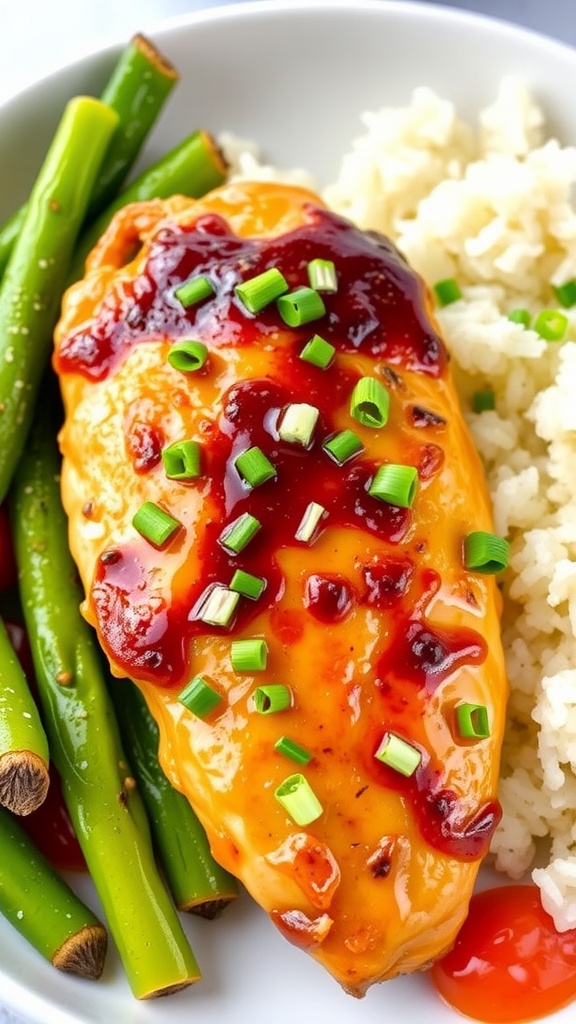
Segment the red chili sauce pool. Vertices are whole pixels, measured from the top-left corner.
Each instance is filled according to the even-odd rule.
[[[538,888],[528,885],[512,885],[480,892],[472,897],[469,914],[451,952],[432,967],[431,976],[437,991],[454,1008],[469,1017],[490,1024],[521,1024],[544,1017],[557,1011],[576,997],[576,930],[557,932],[550,916],[542,907]]]
[[[412,528],[412,510],[372,499],[367,489],[377,467],[361,454],[342,466],[330,459],[317,439],[306,449],[283,442],[276,428],[283,409],[290,403],[304,400],[320,410],[316,436],[323,440],[337,431],[336,414],[347,402],[360,374],[334,362],[328,376],[300,358],[302,348],[316,330],[340,352],[361,351],[379,361],[379,370],[391,388],[401,389],[404,368],[439,378],[448,359],[444,344],[428,319],[423,285],[388,240],[373,232],[363,232],[328,211],[310,208],[308,223],[278,238],[246,239],[234,235],[221,217],[205,214],[189,227],[166,226],[157,233],[142,273],[124,286],[119,303],[105,302],[97,320],[68,337],[55,361],[58,373],[78,372],[95,381],[105,379],[130,347],[154,339],[192,337],[205,343],[208,349],[272,342],[280,324],[275,304],[249,316],[233,292],[236,284],[278,266],[292,289],[306,283],[306,263],[315,257],[335,262],[339,290],[325,296],[326,313],[320,322],[294,328],[289,346],[283,350],[282,378],[241,381],[231,386],[205,448],[205,473],[218,513],[206,528],[200,552],[201,576],[190,582],[184,601],[146,615],[145,587],[159,553],[141,539],[101,554],[91,594],[109,654],[127,673],[160,686],[186,683],[189,676],[188,655],[194,635],[223,633],[194,615],[211,586],[229,581],[239,561],[219,542],[223,529],[247,511],[267,526],[242,553],[242,569],[267,581],[257,609],[274,611],[284,586],[276,552],[294,544],[303,509],[311,500],[324,506],[332,525],[356,529],[399,546]],[[473,629],[424,627],[421,597],[433,593],[439,582],[435,573],[423,574],[410,556],[399,550],[398,556],[365,566],[361,592],[340,576],[310,576],[303,588],[303,609],[325,623],[343,621],[356,601],[394,609],[391,650],[378,669],[383,704],[389,699],[386,687],[393,661],[401,663],[405,701],[419,691],[428,694],[459,665],[484,661],[486,642]],[[455,795],[441,786],[442,768],[431,753],[408,780],[373,758],[373,749],[365,750],[375,782],[407,792],[414,803],[421,828],[429,842],[453,856],[473,859],[485,853],[501,812],[495,801],[479,808],[472,818],[464,818]],[[447,424],[432,411],[414,406],[406,414],[422,436],[410,442],[405,461],[417,467],[420,479],[428,479],[443,468],[443,450],[435,441]],[[263,449],[278,473],[268,486],[251,489],[243,484],[233,464],[238,453],[254,446]],[[147,472],[157,464],[163,440],[154,433],[138,432],[129,445],[137,472]],[[173,293],[179,284],[200,273],[209,276],[215,295],[197,306],[184,308]],[[244,628],[256,611],[253,601],[244,601],[231,632]],[[145,608],[140,624],[134,608]]]

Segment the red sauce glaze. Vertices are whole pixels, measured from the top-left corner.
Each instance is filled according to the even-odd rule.
[[[225,221],[217,215],[203,215],[190,227],[167,227],[158,232],[143,272],[124,288],[121,308],[106,302],[96,322],[72,335],[62,347],[56,361],[57,372],[79,372],[95,380],[104,379],[131,346],[153,337],[175,338],[189,335],[192,325],[196,336],[212,347],[249,344],[277,329],[277,315],[274,304],[260,313],[256,319],[249,318],[233,293],[235,285],[272,267],[280,267],[291,288],[303,284],[302,269],[308,260],[318,257],[338,263],[339,289],[327,302],[329,316],[323,322],[322,335],[342,351],[361,349],[370,355],[436,376],[446,361],[445,346],[426,318],[422,284],[389,241],[375,232],[363,232],[335,214],[309,206],[308,223],[280,237],[265,239],[243,239],[231,233]],[[175,286],[193,275],[202,273],[208,275],[217,293],[210,302],[185,310],[173,294]],[[295,330],[296,345],[308,339],[308,327]]]
[[[481,663],[485,660],[487,651],[486,642],[478,632],[468,628],[450,629],[429,626],[420,617],[408,621],[404,630],[398,632],[390,646],[380,660],[377,670],[378,678],[388,681],[392,679],[409,680],[431,692],[450,674],[463,664]]]
[[[382,610],[391,608],[403,597],[408,593],[413,578],[415,567],[411,559],[399,556],[378,559],[363,567],[362,572],[366,588],[365,601],[370,605]]]
[[[341,467],[322,448],[321,440],[330,434],[335,391],[340,403],[356,383],[344,370],[334,373],[335,386],[328,395],[321,372],[298,361],[297,376],[291,388],[263,379],[235,384],[228,393],[219,426],[206,451],[206,475],[210,482],[210,493],[220,512],[207,527],[199,549],[203,573],[192,581],[184,604],[152,609],[145,596],[159,555],[150,545],[135,540],[131,547],[104,553],[97,566],[92,595],[107,647],[129,677],[136,668],[142,677],[161,684],[183,679],[187,671],[187,653],[193,635],[224,632],[218,627],[208,626],[197,617],[207,590],[216,583],[228,583],[238,565],[238,556],[227,551],[219,539],[225,527],[246,511],[266,525],[242,553],[243,569],[268,581],[263,597],[258,603],[241,602],[236,622],[240,629],[258,612],[275,606],[284,584],[275,559],[277,550],[300,543],[294,537],[308,503],[315,500],[324,506],[331,526],[346,526],[362,530],[394,543],[400,542],[410,527],[412,512],[374,499],[366,492],[376,467],[361,457]],[[320,411],[317,439],[308,450],[281,441],[275,427],[284,407],[304,394]],[[241,451],[254,445],[263,449],[277,470],[277,478],[253,490],[244,485],[232,462]]]
[[[0,592],[4,592],[15,586],[18,576],[12,541],[8,510],[6,505],[0,505]]]
[[[472,898],[469,913],[451,952],[432,967],[431,978],[438,992],[450,1005],[470,1018],[491,1024],[519,1024],[544,1017],[560,1009],[576,996],[576,930],[557,933],[552,919],[542,907],[538,888],[527,885],[513,885],[478,893]]]
[[[421,448],[417,466],[420,480],[428,480],[441,470],[444,464],[445,457],[443,449],[434,444],[425,444]]]
[[[26,630],[22,624],[11,619],[4,619],[4,625],[11,644],[17,656],[19,662],[23,670],[29,685],[35,694],[35,686],[34,669],[30,647]]]
[[[325,575],[313,574],[306,579],[304,599],[304,604],[307,610],[318,620],[327,623],[338,622],[344,619],[353,607],[354,597],[353,589],[349,583],[343,576],[336,574],[329,576]]]
[[[161,459],[161,453],[164,446],[164,435],[155,425],[142,421],[136,421],[130,425],[126,431],[126,447],[128,456],[137,473],[146,473],[158,465]]]
[[[442,766],[425,748],[416,743],[422,755],[422,762],[411,777],[405,777],[374,757],[385,731],[409,734],[401,724],[404,713],[409,716],[414,699],[391,691],[388,692],[381,725],[368,740],[364,759],[365,771],[374,778],[377,784],[405,795],[413,808],[421,835],[431,846],[444,852],[451,857],[463,860],[476,860],[487,855],[492,836],[501,818],[502,811],[498,801],[493,799],[466,816],[458,795],[444,787]]]
[[[432,428],[441,432],[446,426],[446,420],[441,416],[431,410],[418,406],[412,406],[409,411],[409,418],[412,425],[417,428]]]
[[[328,388],[323,371],[298,357],[315,326],[309,324],[293,331],[274,378],[239,381],[229,389],[205,449],[203,486],[207,487],[213,516],[198,535],[200,571],[177,602],[153,596],[158,551],[140,538],[100,556],[90,592],[105,649],[124,674],[164,686],[184,686],[190,675],[190,653],[194,636],[231,632],[202,622],[199,613],[210,587],[229,582],[239,562],[219,541],[225,527],[247,511],[265,525],[241,554],[242,569],[267,581],[259,601],[240,601],[233,629],[244,630],[254,615],[268,611],[272,630],[286,646],[299,640],[307,614],[329,624],[342,620],[359,600],[380,609],[390,609],[390,648],[376,668],[385,716],[402,716],[408,703],[424,698],[449,674],[465,663],[480,663],[486,656],[486,644],[473,630],[432,628],[424,619],[425,606],[441,582],[435,572],[416,580],[413,560],[399,554],[363,566],[364,593],[357,592],[350,581],[339,575],[310,576],[305,583],[301,612],[277,607],[285,587],[277,552],[300,544],[294,537],[308,503],[319,502],[326,510],[329,527],[346,527],[377,538],[389,546],[401,544],[413,529],[413,511],[374,499],[367,491],[377,466],[361,452],[343,466],[334,462],[321,445],[339,426],[337,417],[358,380],[359,372],[334,361]],[[275,304],[255,316],[247,315],[232,292],[235,284],[277,265],[292,288],[304,283],[306,262],[314,256],[334,260],[338,271],[338,292],[324,296],[327,310],[319,331],[341,352],[359,350],[381,360],[379,371],[394,388],[403,387],[398,371],[405,368],[438,377],[447,359],[443,343],[427,321],[423,286],[388,241],[374,233],[361,232],[341,218],[310,207],[309,223],[279,238],[246,240],[235,236],[218,216],[202,216],[191,228],[165,227],[159,231],[142,274],[119,290],[117,303],[105,302],[96,321],[67,339],[56,362],[58,372],[75,372],[100,381],[113,371],[130,347],[154,338],[193,336],[209,346],[263,344],[279,328]],[[372,758],[371,773],[381,785],[410,787],[421,826],[432,844],[460,858],[484,854],[499,812],[496,805],[480,809],[472,819],[464,820],[451,795],[441,789],[441,772],[428,770],[425,760],[413,779],[405,780]],[[277,428],[287,404],[304,399],[320,411],[314,437],[308,448],[282,441]],[[252,445],[261,448],[276,468],[276,477],[254,490],[245,485],[234,465],[237,456]],[[209,275],[216,296],[186,311],[172,294],[179,283],[200,272]],[[137,471],[147,471],[159,454],[155,437],[133,429],[127,440]],[[423,480],[442,469],[443,449],[422,439],[411,453]],[[431,411],[413,407],[413,426],[442,430],[445,421]],[[302,922],[290,922],[290,929],[303,936]],[[392,695],[386,689],[401,676],[401,683]],[[134,423],[143,422],[137,408]]]
[[[56,869],[66,871],[86,871],[87,867],[63,799],[59,776],[51,765],[50,770],[50,783],[47,795],[42,805],[36,811],[18,820],[39,849]]]
[[[310,950],[321,943],[330,927],[330,918],[325,914],[313,919],[309,918],[304,912],[297,910],[289,910],[284,912],[272,911],[271,919],[287,940],[300,949]]]

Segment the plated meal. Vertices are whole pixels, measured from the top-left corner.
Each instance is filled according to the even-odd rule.
[[[162,994],[161,1012],[177,1023],[196,1008],[218,1023],[240,998],[240,1021],[330,1007],[331,1020],[370,1022],[396,1006],[445,1024],[462,1013],[480,1021],[568,1020],[576,990],[572,744],[576,493],[572,484],[572,364],[576,350],[575,150],[557,139],[521,44],[476,107],[461,114],[453,88],[411,73],[393,101],[364,103],[329,172],[289,151],[244,116],[198,121],[187,136],[166,101],[184,85],[175,31],[157,45],[138,35],[99,70],[100,82],[71,92],[31,191],[0,231],[1,491],[14,551],[6,538],[0,787],[2,944],[8,990],[33,1019],[102,1020],[119,1001],[135,1021],[148,1020]],[[206,25],[227,48],[236,30],[257,34],[266,5],[248,5],[236,17],[217,12],[192,21],[191,47]],[[308,10],[269,5],[291,32],[303,17],[313,40],[326,24],[327,4]],[[236,949],[235,985],[215,981],[220,944]],[[387,9],[401,39],[421,7],[393,4]],[[139,150],[168,115],[170,131],[143,160]],[[47,995],[21,1000],[30,969]],[[387,7],[362,4],[365,32]],[[50,911],[32,912],[40,892],[50,893]],[[464,19],[457,31],[488,30],[481,20]]]

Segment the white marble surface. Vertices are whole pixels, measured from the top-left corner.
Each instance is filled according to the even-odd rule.
[[[211,6],[211,0],[0,0],[0,102],[59,66],[100,46],[129,37],[135,30],[147,31],[163,18]],[[452,0],[451,6],[472,10],[517,23],[576,45],[576,3],[572,0]],[[0,1006],[0,1024],[24,1024],[23,1020]]]

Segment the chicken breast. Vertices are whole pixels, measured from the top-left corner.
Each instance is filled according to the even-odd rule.
[[[499,631],[500,596],[494,576],[467,567],[467,537],[493,528],[480,462],[466,430],[426,288],[388,241],[333,214],[311,192],[276,184],[229,184],[194,203],[180,197],[128,207],[117,216],[89,260],[85,279],[68,291],[57,332],[54,362],[64,397],[62,496],[70,523],[70,544],[86,591],[85,616],[93,624],[115,675],[131,678],[140,687],[160,728],[160,761],[174,785],[186,794],[205,826],[215,857],[241,880],[286,938],[314,956],[349,992],[360,996],[374,982],[425,967],[453,944],[499,814],[496,792],[507,687]]]

